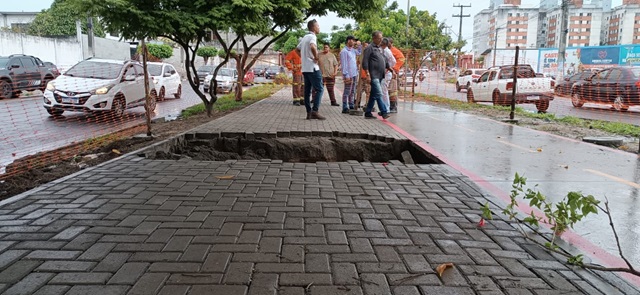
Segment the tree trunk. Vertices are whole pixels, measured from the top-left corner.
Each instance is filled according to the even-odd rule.
[[[146,43],[144,38],[142,38],[141,42],[143,54],[142,54],[144,77],[145,104],[144,106],[145,112],[147,132],[147,136],[152,136],[151,118],[150,101],[151,100],[149,92],[150,92],[149,85],[149,76],[148,72],[147,63],[148,53]]]
[[[208,63],[208,61],[209,57],[203,57],[204,61],[204,65],[207,65]]]
[[[212,117],[213,113],[214,100],[212,99],[211,101],[207,101],[205,104],[204,102],[206,111],[208,117]]]
[[[243,88],[244,76],[244,71],[243,66],[241,62],[243,59],[242,60],[242,55],[239,54],[235,56],[236,63],[236,67],[238,74],[235,92],[235,100],[238,101],[242,101]]]

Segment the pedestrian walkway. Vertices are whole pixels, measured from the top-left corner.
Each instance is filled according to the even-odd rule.
[[[468,178],[446,165],[406,165],[396,161],[385,163],[288,163],[277,160],[211,162],[191,160],[150,160],[130,154],[105,164],[78,173],[0,204],[0,291],[7,294],[347,294],[638,294],[636,290],[614,275],[597,273],[566,267],[558,259],[524,240],[511,224],[498,218],[480,229],[476,226],[485,197]],[[327,121],[306,121],[304,108],[291,105],[289,90],[285,89],[267,100],[202,126],[197,133],[265,132],[269,133],[307,131],[336,135],[365,133],[384,137],[405,138],[382,121],[340,114],[340,108],[331,108],[326,100],[321,109]],[[441,263],[454,263],[440,278],[434,269]]]

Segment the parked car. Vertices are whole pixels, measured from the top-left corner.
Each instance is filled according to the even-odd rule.
[[[181,96],[182,87],[181,84],[181,78],[180,76],[172,65],[166,63],[150,62],[147,64],[148,74],[152,77],[156,92],[158,93],[158,100],[164,100],[167,93],[171,94],[178,100]]]
[[[280,67],[276,66],[271,66],[267,68],[264,73],[264,77],[267,79],[274,79],[276,75],[280,72]]]
[[[577,108],[581,107],[586,103],[591,103],[612,105],[615,110],[620,111],[627,111],[630,106],[640,105],[640,68],[636,67],[613,67],[596,72],[583,80],[575,82],[571,91],[571,97],[572,105]]]
[[[52,73],[54,77],[54,78],[60,75],[61,74],[59,70],[56,65],[50,62],[43,62],[44,66],[46,66]]]
[[[259,77],[263,77],[265,71],[268,66],[264,65],[255,65],[253,68],[253,69],[255,76]]]
[[[246,71],[243,79],[243,83],[245,86],[248,85],[252,85],[254,84],[255,76],[253,69],[249,69],[251,70]]]
[[[468,89],[471,84],[472,82],[473,84],[473,79],[477,79],[487,70],[485,69],[468,69],[463,72],[460,75],[457,79],[456,84],[456,91],[461,93],[461,89]]]
[[[33,91],[37,89],[44,90],[48,82],[55,78],[54,73],[37,57],[20,54],[16,54],[5,57],[0,57],[0,99],[18,97],[22,90]]]
[[[200,84],[202,84],[204,80],[207,75],[213,74],[214,70],[215,70],[215,66],[209,65],[203,65],[196,70],[196,74],[198,78]]]
[[[594,72],[588,71],[585,71],[566,77],[561,81],[557,83],[554,89],[554,93],[559,96],[571,96],[571,90],[574,84],[579,81],[583,80],[592,76]]]
[[[229,93],[235,90],[237,83],[236,83],[238,76],[236,69],[227,68],[223,68],[218,71],[216,78],[217,84],[217,89],[216,93]],[[203,86],[204,91],[208,93],[213,77],[212,73],[205,78]]]
[[[511,105],[512,97],[514,69],[513,65],[504,66],[492,68],[481,75],[476,82],[472,83],[467,90],[467,99],[469,103],[480,102],[478,101],[491,102],[495,105]],[[517,80],[515,101],[519,104],[535,104],[538,112],[543,113],[548,109],[550,102],[554,98],[553,94],[554,82],[551,78],[537,77],[535,72],[530,65],[519,65],[517,68]]]
[[[93,112],[100,112],[109,111],[117,117],[122,117],[126,109],[144,105],[145,101],[144,72],[142,66],[139,62],[130,60],[126,61],[102,59],[88,59],[78,63],[61,75],[47,84],[44,94],[44,107],[48,113],[54,116],[60,116],[66,111]],[[150,77],[149,82],[151,100],[150,111],[155,110],[157,93]]]

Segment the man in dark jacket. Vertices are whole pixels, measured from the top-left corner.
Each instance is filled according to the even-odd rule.
[[[371,90],[370,95],[365,112],[365,118],[377,118],[371,113],[376,101],[381,112],[381,116],[385,119],[389,117],[388,110],[382,100],[382,88],[381,83],[385,78],[386,70],[393,71],[385,57],[382,48],[380,47],[383,37],[381,31],[377,31],[372,34],[372,44],[365,49],[363,53],[362,68],[366,73],[367,77],[371,84]]]

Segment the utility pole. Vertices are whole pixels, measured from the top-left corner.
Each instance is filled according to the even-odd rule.
[[[559,73],[556,73],[558,79],[562,79],[564,75],[566,51],[567,40],[568,30],[568,21],[569,17],[568,13],[569,7],[569,0],[562,0],[562,6],[561,4],[562,13],[560,39],[558,53],[558,67]]]
[[[453,15],[453,17],[458,17],[459,19],[459,28],[458,41],[458,45],[461,43],[462,39],[462,30],[463,18],[472,16],[468,14],[464,16],[463,12],[464,8],[470,8],[472,4],[466,5],[456,4],[458,5],[453,5],[454,8],[460,8],[460,14],[456,15]],[[460,48],[459,46],[455,64],[456,68],[459,66],[459,62],[461,50],[461,46]]]
[[[407,51],[409,48],[409,34],[410,16],[410,0],[407,0],[407,14],[406,31],[406,44]]]
[[[492,67],[495,67],[496,61],[497,46],[498,36],[498,32],[499,28],[497,27],[496,26],[494,33],[494,43],[493,54],[492,63],[493,63]]]

